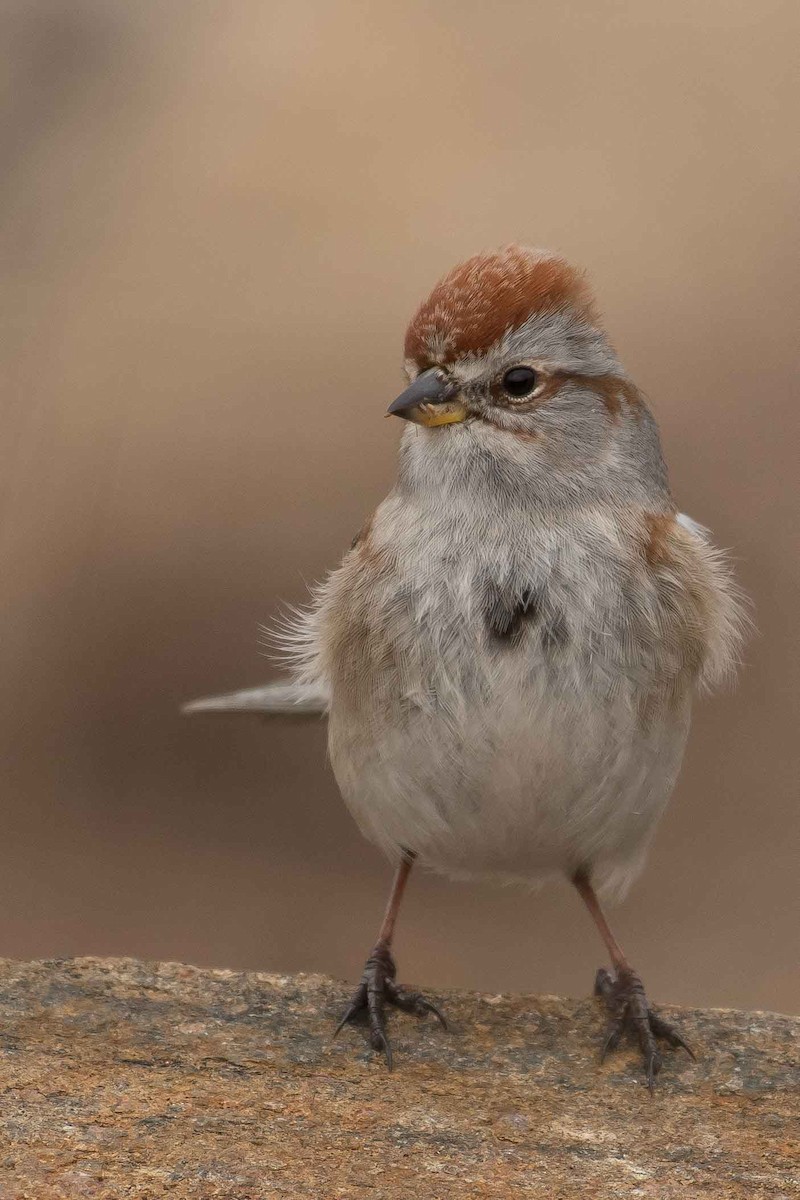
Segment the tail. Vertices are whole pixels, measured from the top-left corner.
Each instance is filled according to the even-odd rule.
[[[321,661],[319,629],[319,600],[323,589],[318,589],[314,604],[309,609],[289,608],[276,629],[263,631],[267,644],[277,648],[277,655],[289,668],[289,677],[281,681],[255,688],[194,700],[182,706],[181,711],[189,715],[200,713],[254,713],[261,716],[316,716],[327,715],[330,703],[330,690],[325,669]]]
[[[181,713],[189,715],[200,713],[253,713],[263,716],[283,715],[310,716],[326,715],[329,707],[329,696],[326,688],[319,683],[309,684],[294,682],[279,682],[259,687],[195,700],[181,706]]]

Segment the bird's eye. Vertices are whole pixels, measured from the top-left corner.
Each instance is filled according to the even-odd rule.
[[[502,379],[502,385],[505,392],[512,398],[519,399],[528,396],[534,391],[538,379],[537,374],[531,367],[521,366],[507,370]]]

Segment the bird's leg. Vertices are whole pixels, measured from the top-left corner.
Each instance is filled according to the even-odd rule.
[[[433,1012],[445,1029],[447,1024],[440,1011],[419,993],[408,991],[395,983],[396,966],[390,949],[399,908],[415,855],[410,851],[404,850],[393,883],[387,907],[376,944],[366,962],[364,972],[347,1008],[334,1033],[334,1038],[346,1024],[360,1020],[368,1023],[371,1048],[384,1053],[388,1068],[392,1070],[392,1049],[386,1033],[385,1008],[387,1003],[401,1010],[421,1017]]]
[[[580,871],[573,876],[573,883],[588,909],[608,950],[614,970],[614,974],[601,967],[597,972],[594,989],[596,995],[602,997],[610,1016],[600,1060],[618,1046],[623,1032],[627,1030],[635,1034],[644,1058],[647,1084],[652,1093],[654,1089],[655,1078],[663,1065],[657,1039],[663,1040],[673,1049],[684,1048],[693,1060],[694,1052],[673,1027],[653,1012],[649,1005],[641,979],[631,967],[610,928],[586,872]]]

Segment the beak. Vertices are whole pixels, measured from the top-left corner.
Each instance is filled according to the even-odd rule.
[[[430,427],[463,421],[468,414],[466,408],[458,398],[459,385],[453,381],[442,377],[437,368],[433,368],[419,375],[414,381],[389,407],[387,415],[396,415],[412,422]]]

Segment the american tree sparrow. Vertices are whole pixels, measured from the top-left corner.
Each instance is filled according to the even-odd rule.
[[[397,985],[391,948],[398,908],[414,861],[457,878],[534,883],[563,875],[572,881],[597,925],[614,969],[597,972],[595,988],[610,1012],[604,1054],[630,1029],[639,1041],[650,1089],[661,1066],[659,1042],[691,1052],[677,1031],[650,1008],[643,986],[605,920],[597,894],[623,894],[638,873],[681,766],[694,691],[715,685],[731,672],[740,643],[743,607],[728,568],[702,528],[675,510],[654,419],[604,334],[585,278],[556,254],[515,246],[466,260],[440,281],[415,314],[405,337],[407,388],[388,409],[405,421],[397,483],[355,539],[347,555],[282,633],[292,664],[292,681],[189,705],[191,711],[328,712],[330,762],[345,801],[363,832],[397,865],[388,908],[363,976],[339,1025],[366,1020],[372,1046],[392,1061],[384,1008],[445,1019],[427,999]]]

